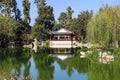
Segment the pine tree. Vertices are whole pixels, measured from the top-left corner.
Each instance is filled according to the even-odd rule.
[[[46,35],[47,37],[47,32],[51,31],[54,25],[55,20],[54,22],[54,20],[53,7],[49,6],[46,5],[46,0],[35,0],[36,6],[37,4],[38,12],[38,16],[35,21],[35,24],[33,28],[33,34],[39,34],[37,35],[41,34],[42,35],[38,37],[34,35],[36,37],[39,39],[46,39],[47,38]]]

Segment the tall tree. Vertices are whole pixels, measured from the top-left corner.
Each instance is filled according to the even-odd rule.
[[[67,16],[68,15],[64,12],[63,12],[61,13],[60,14],[60,15],[58,19],[60,25],[61,24],[64,28],[66,26]]]
[[[2,0],[0,3],[0,13],[3,15],[8,16],[12,16],[12,12],[16,13],[15,12],[15,10],[17,6],[16,0]]]
[[[69,29],[74,32],[75,32],[76,36],[76,39],[79,41],[84,41],[86,37],[86,35],[87,25],[89,21],[92,16],[93,12],[92,14],[92,10],[91,12],[87,11],[83,11],[77,16],[79,17],[71,19],[69,24],[68,25],[68,29]]]
[[[42,25],[44,25],[45,28],[49,30],[52,30],[52,28],[54,24],[54,20],[53,7],[49,6],[46,5],[45,0],[40,0],[39,6],[38,9],[38,18],[37,16],[35,24]]]
[[[53,7],[49,6],[46,5],[46,1],[44,0],[35,0],[36,5],[37,3],[38,13],[38,18],[37,16],[36,21],[34,27],[35,28],[38,28],[39,31],[38,32],[36,31],[32,31],[35,33],[40,34],[40,32],[44,34],[42,35],[47,35],[47,32],[52,30],[52,29],[54,25],[55,20],[54,22],[54,20]],[[40,29],[45,29],[45,31],[44,32]],[[45,37],[41,39],[46,39],[48,37]],[[39,27],[43,27],[44,28],[39,28]],[[42,38],[38,38],[40,39]],[[34,29],[34,30],[35,30],[36,29]]]
[[[102,8],[101,8],[96,16],[92,17],[88,24],[87,33],[88,36],[87,37],[89,41],[97,43],[106,48],[110,48],[113,47],[111,48],[115,47],[120,46],[119,42],[120,40],[120,32],[119,34],[120,30],[120,25],[119,27],[120,23],[120,17],[119,13],[120,11],[120,7],[112,7],[106,6]]]
[[[23,0],[22,4],[23,6],[23,11],[24,17],[23,21],[26,23],[30,23],[31,22],[30,15],[30,4],[29,0]]]
[[[17,8],[15,11],[15,20],[21,22],[22,21],[21,16],[21,11]]]
[[[73,12],[74,12],[70,6],[67,7],[67,12],[64,12],[60,13],[60,15],[58,19],[60,25],[61,24],[63,27],[68,28],[70,27],[71,19],[72,21],[72,16]]]
[[[2,0],[0,3],[0,14],[6,16],[10,16],[14,17],[16,21],[21,21],[21,11],[17,8],[17,4],[16,0]]]
[[[18,27],[16,31],[16,42],[19,44],[28,44],[31,37],[30,35],[31,31],[31,26],[29,25],[31,21],[30,16],[30,4],[29,0],[23,0],[22,3],[23,7],[23,11],[24,17],[22,21],[21,17],[19,20],[19,17],[21,14],[19,9],[17,9],[17,13],[16,17],[18,17],[17,21],[18,19],[19,21],[21,25],[21,26]]]
[[[86,36],[86,31],[87,25],[89,21],[93,14],[92,9],[89,13],[89,11],[83,11],[79,14],[77,18],[72,18],[72,16],[73,12],[74,12],[70,6],[68,6],[67,11],[68,12],[64,12],[60,13],[60,15],[58,19],[59,23],[60,24],[55,26],[56,28],[56,26],[60,27],[61,26],[68,29],[69,30],[70,30],[76,33],[77,39],[77,40],[81,41],[79,40],[85,40]]]
[[[67,22],[69,23],[72,18],[72,16],[73,12],[74,12],[70,6],[68,6],[67,11]]]
[[[80,30],[79,28],[80,32],[79,34],[80,34],[79,38],[81,39],[79,40],[82,40],[86,38],[86,35],[87,25],[93,14],[92,10],[91,12],[87,11],[82,11],[78,16],[77,21],[78,19]]]
[[[1,47],[6,46],[8,45],[6,44],[12,41],[14,41],[15,37],[15,33],[14,32],[16,29],[20,24],[18,22],[17,23],[15,19],[11,17],[5,16],[0,15],[0,43],[1,45],[0,46],[3,46]],[[11,25],[11,23],[12,23],[12,24]]]
[[[37,6],[38,9],[41,3],[41,5],[46,5],[46,0],[34,0],[34,2]]]
[[[65,28],[70,29],[71,25],[70,25],[72,20],[72,16],[73,12],[74,12],[70,6],[67,7],[67,12],[66,13],[67,15],[66,26]]]
[[[81,28],[79,20],[77,18],[73,18],[71,21],[70,25],[69,23],[70,26],[70,30],[74,32],[76,35],[76,40],[79,41],[81,40],[81,36],[80,38],[81,34],[80,35],[81,31]]]

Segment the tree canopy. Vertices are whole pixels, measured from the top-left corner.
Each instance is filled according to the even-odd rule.
[[[33,31],[33,36],[40,40],[47,39],[47,38],[46,35],[47,37],[47,32],[51,31],[54,25],[55,19],[54,21],[53,7],[49,6],[46,5],[45,0],[35,0],[38,7],[38,16],[35,21],[34,28],[33,26],[33,30],[32,33]],[[39,37],[36,35],[41,35]]]
[[[16,20],[11,17],[7,17],[0,15],[0,37],[1,45],[0,46],[7,46],[7,43],[11,42],[9,41],[14,41],[15,36],[15,32],[14,32],[16,29],[20,24],[17,22],[16,21]],[[12,24],[11,25],[11,23],[12,23]]]
[[[17,0],[1,0],[0,3],[0,31],[1,29],[0,36],[0,45],[5,42],[7,44],[10,42],[18,42],[21,44],[25,42],[28,42],[29,44],[30,39],[36,38],[39,40],[47,40],[48,38],[48,32],[55,30],[57,30],[61,28],[65,28],[72,31],[76,34],[76,37],[77,41],[85,41],[96,43],[105,47],[120,47],[120,6],[113,6],[113,7],[106,5],[105,7],[101,7],[97,13],[95,15],[91,9],[91,11],[85,10],[80,12],[76,18],[73,18],[72,13],[73,15],[74,11],[71,6],[69,6],[67,7],[65,12],[61,12],[58,18],[58,21],[55,21],[55,16],[54,18],[53,10],[54,10],[52,6],[47,5],[46,0],[34,0],[34,4],[36,4],[37,8],[38,15],[36,19],[35,18],[35,23],[34,23],[32,28],[30,25],[31,20],[30,13],[31,5],[30,0],[22,0],[23,11],[20,10],[17,5]],[[23,12],[23,14],[20,13]]]
[[[92,17],[93,13],[92,11],[89,12],[88,10],[80,12],[80,15],[79,13],[77,18],[72,18],[72,16],[73,12],[74,12],[70,6],[69,7],[68,5],[67,10],[66,12],[61,12],[59,18],[58,19],[59,23],[56,25],[55,26],[55,30],[58,25],[58,29],[59,27],[63,27],[74,32],[75,32],[77,40],[80,41],[81,41],[85,40],[86,36],[86,31],[87,25],[89,21],[90,18]]]
[[[30,15],[30,4],[29,0],[23,0],[23,2],[22,2],[24,9],[23,7],[24,20],[25,23],[30,23],[31,21],[29,13]]]
[[[98,14],[93,16],[91,19],[88,24],[87,32],[87,36],[88,40],[92,41],[93,42],[98,43],[103,46],[106,47],[115,47],[120,46],[119,44],[120,40],[119,38],[120,36],[120,32],[119,34],[120,30],[120,25],[119,27],[120,19],[120,14],[119,16],[120,8],[118,7],[110,7],[106,6],[106,7],[101,8],[98,13]]]

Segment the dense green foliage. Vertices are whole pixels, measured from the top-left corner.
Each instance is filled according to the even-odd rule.
[[[72,18],[73,11],[74,12],[70,6],[67,7],[67,12],[64,12],[60,13],[60,15],[58,19],[60,25],[61,23],[62,27],[67,28],[69,29],[70,27],[69,23],[70,25]]]
[[[6,0],[2,0],[0,3],[0,31],[1,29],[0,36],[0,46],[3,47],[8,45],[8,43],[13,42],[21,44],[26,41],[27,42],[28,42],[30,35],[29,36],[30,31],[30,27],[29,25],[30,21],[29,12],[30,8],[30,4],[29,1],[23,1],[23,5],[24,9],[23,11],[24,15],[24,19],[22,20],[21,15],[21,11],[20,11],[18,7],[17,9],[17,4],[16,0],[9,0],[11,1]]]
[[[8,45],[6,44],[12,41],[14,41],[16,33],[15,35],[15,31],[16,29],[20,24],[16,21],[14,21],[16,20],[11,17],[7,17],[0,15],[0,43],[1,45],[0,46],[3,46],[1,47],[6,46]],[[11,23],[12,23],[12,24],[11,25]]]
[[[110,48],[111,47],[116,47],[120,46],[120,25],[119,27],[120,21],[120,13],[119,15],[120,11],[120,8],[118,7],[110,7],[106,6],[106,7],[101,8],[98,13],[98,14],[93,16],[90,21],[89,21],[87,30],[88,32],[87,31],[87,36],[88,40],[99,44],[104,47]]]
[[[84,41],[86,37],[86,31],[87,25],[89,21],[89,20],[92,16],[93,12],[91,11],[92,12],[87,11],[83,11],[79,14],[77,18],[72,18],[72,16],[73,12],[74,12],[70,6],[68,6],[67,11],[68,12],[62,12],[59,17],[58,19],[59,23],[54,26],[54,30],[56,30],[62,27],[72,31],[75,32],[77,40],[80,41],[80,40]]]
[[[21,16],[21,11],[17,6],[17,1],[15,0],[3,0],[1,1],[0,2],[0,28],[1,32],[0,33],[0,46],[4,46],[11,42],[14,42],[20,44],[29,44],[29,43],[33,38],[37,38],[38,40],[39,41],[48,39],[48,32],[57,30],[61,28],[65,28],[69,30],[74,32],[76,35],[77,42],[78,41],[83,42],[90,41],[88,42],[98,43],[100,46],[113,48],[114,47],[120,47],[120,13],[120,6],[116,6],[112,7],[109,6],[101,7],[97,13],[98,14],[93,14],[93,13],[92,9],[91,11],[85,10],[87,11],[81,11],[76,18],[73,18],[72,15],[74,11],[70,6],[67,7],[66,12],[61,12],[58,18],[58,21],[55,21],[53,11],[53,7],[48,5],[47,6],[46,0],[34,0],[35,5],[36,3],[38,15],[36,19],[35,20],[35,25],[34,23],[32,28],[30,25],[31,20],[30,13],[30,4],[31,4],[29,0],[22,0],[23,11],[23,19]]]
[[[23,8],[24,20],[25,23],[30,23],[31,19],[30,21],[30,14],[29,16],[30,10],[30,4],[29,0],[23,0],[23,4],[22,2],[24,9]]]
[[[12,12],[13,12],[15,16],[16,15],[15,12],[16,14],[16,9],[17,5],[16,0],[8,0],[10,1],[6,0],[2,0],[0,3],[0,13],[6,16],[12,16]]]
[[[53,8],[51,6],[47,6],[45,2],[45,0],[37,0],[36,2],[38,10],[38,17],[37,17],[32,31],[33,35],[33,37],[35,37],[39,40],[46,40],[47,38],[47,32],[51,31],[54,25],[54,19]]]
[[[21,28],[23,28],[22,33],[20,37],[22,38],[23,42],[29,43],[29,41],[31,38],[30,34],[31,32],[31,26],[29,25],[31,21],[30,14],[30,4],[29,0],[23,0],[22,4],[23,6],[23,10],[24,18],[22,22],[21,23],[23,27]]]

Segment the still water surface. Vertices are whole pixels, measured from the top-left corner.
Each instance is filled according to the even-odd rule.
[[[26,49],[0,49],[0,77],[4,77],[8,79],[6,80],[9,80],[10,77],[16,70],[19,74],[19,80],[23,80],[23,77],[30,75],[32,79],[33,80],[119,80],[120,78],[120,61],[118,60],[117,60],[110,62],[103,63],[99,62],[99,59],[84,58],[80,58],[78,55],[76,56],[72,54],[73,55],[68,54],[70,55],[61,54],[63,55],[57,55],[53,56],[49,54],[47,54],[51,52],[48,50],[40,50],[36,53],[33,52],[33,51]]]

